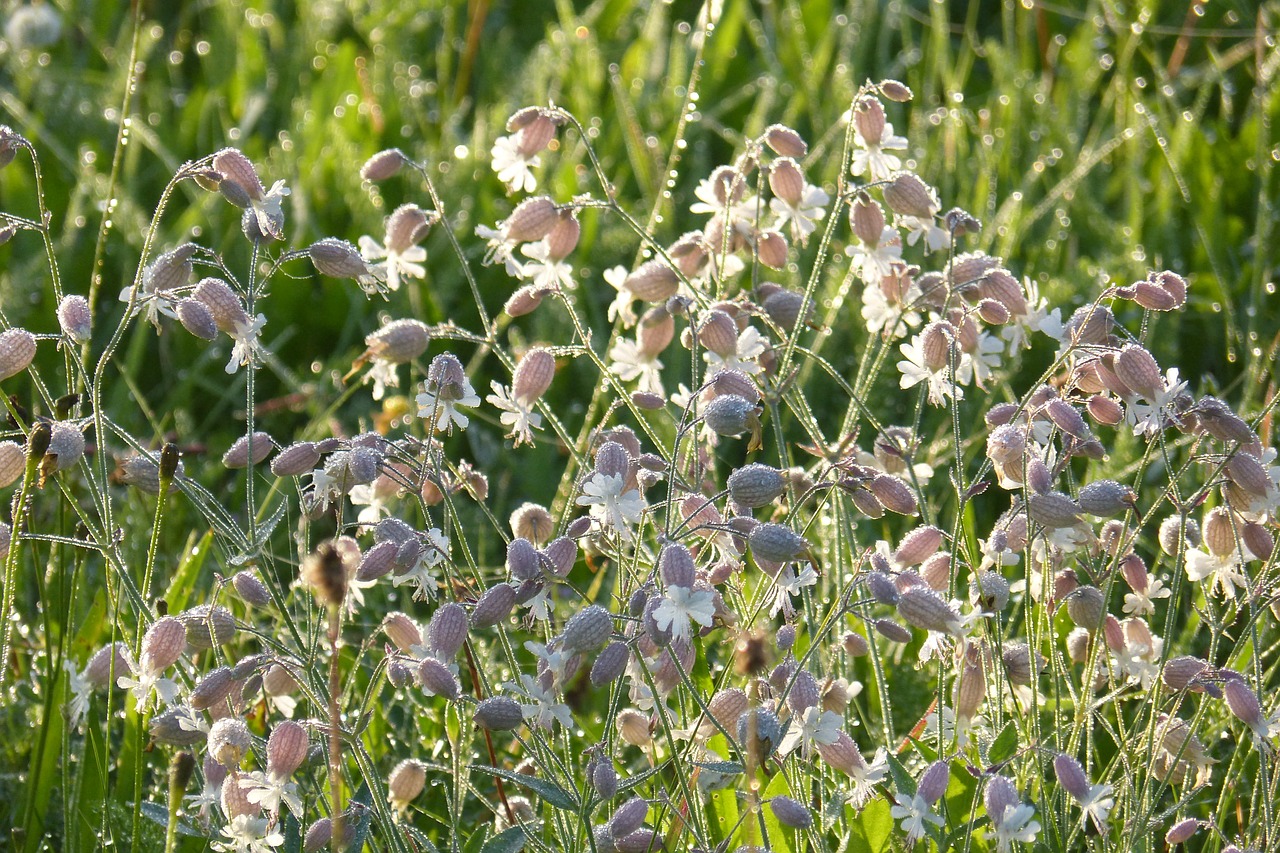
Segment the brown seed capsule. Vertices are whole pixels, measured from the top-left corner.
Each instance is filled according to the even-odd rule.
[[[303,561],[301,576],[304,582],[311,587],[316,596],[322,603],[334,606],[340,605],[345,597],[347,586],[347,573],[340,553],[331,540],[323,543]]]
[[[516,729],[523,721],[523,713],[521,707],[518,703],[506,696],[494,696],[481,701],[477,706],[473,716],[476,723],[482,728],[493,731],[504,731]]]

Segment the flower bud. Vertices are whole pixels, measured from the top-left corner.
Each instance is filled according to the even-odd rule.
[[[1102,626],[1105,610],[1105,600],[1102,591],[1094,586],[1086,585],[1078,588],[1066,598],[1067,613],[1075,624],[1091,632],[1095,631]]]
[[[807,145],[801,136],[794,130],[784,125],[778,124],[773,124],[766,129],[763,135],[764,142],[776,153],[783,157],[792,158],[802,158],[806,156],[808,151]]]
[[[271,602],[270,594],[263,582],[249,571],[241,571],[232,577],[232,584],[238,594],[246,603],[256,607],[267,607]]]
[[[591,763],[589,776],[591,784],[601,801],[608,801],[616,795],[618,788],[618,779],[612,763],[607,757],[597,756],[596,760]]]
[[[554,201],[546,196],[538,196],[527,199],[519,204],[505,222],[505,230],[508,240],[519,242],[535,242],[547,236],[558,220],[558,209]]]
[[[234,617],[225,607],[214,605],[199,605],[177,615],[186,629],[186,641],[193,649],[207,649],[228,644],[234,639],[237,629]]]
[[[243,468],[261,463],[270,455],[274,448],[274,442],[268,433],[261,431],[256,431],[250,435],[240,436],[221,458],[225,467],[233,469]]]
[[[922,219],[932,219],[939,207],[935,191],[917,176],[911,173],[904,173],[897,176],[894,180],[884,187],[883,193],[885,201],[895,213]]]
[[[614,682],[621,677],[627,665],[630,656],[630,652],[626,644],[620,641],[615,641],[608,644],[598,655],[591,668],[589,677],[593,686],[601,687]]]
[[[517,366],[513,377],[512,392],[515,399],[523,405],[530,406],[543,395],[550,386],[556,368],[554,356],[546,348],[535,348],[528,351]]]
[[[415,319],[399,319],[386,324],[378,330],[366,336],[365,341],[369,356],[377,360],[395,364],[406,363],[423,354],[430,343],[430,329],[423,323]]]
[[[961,624],[958,613],[943,598],[926,586],[914,586],[901,593],[897,605],[897,612],[904,621],[918,628],[954,635],[959,629]]]
[[[950,762],[943,760],[932,762],[926,769],[919,780],[916,793],[929,804],[933,805],[944,795],[950,779]]]
[[[753,553],[756,557],[773,563],[785,563],[797,557],[807,549],[809,544],[805,538],[796,533],[788,526],[775,523],[767,523],[757,526],[749,535],[748,540]]]
[[[608,826],[611,835],[616,839],[629,835],[639,829],[643,824],[648,812],[649,805],[647,801],[640,797],[632,797],[620,806],[609,821]]]
[[[383,150],[370,157],[361,168],[360,173],[362,180],[374,182],[382,181],[390,178],[397,174],[408,160],[402,151],[396,148]]]
[[[1186,842],[1197,832],[1200,826],[1200,821],[1194,818],[1187,818],[1173,825],[1168,831],[1165,836],[1165,842],[1170,846]]]

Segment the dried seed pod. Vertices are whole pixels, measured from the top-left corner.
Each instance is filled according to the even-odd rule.
[[[518,703],[506,696],[493,696],[479,702],[473,715],[475,722],[482,728],[493,731],[504,731],[516,729],[523,721],[523,713],[521,707]]]
[[[772,798],[769,803],[772,812],[780,824],[790,828],[804,830],[813,825],[813,818],[810,810],[795,800],[788,797],[779,795]]]
[[[504,621],[509,617],[516,602],[516,591],[509,583],[501,582],[488,589],[478,600],[471,614],[471,625],[478,628],[494,626]]]
[[[658,566],[664,581],[668,586],[691,588],[695,580],[695,564],[691,553],[685,546],[673,543],[664,547],[659,557]]]
[[[425,694],[429,696],[440,696],[450,701],[456,701],[462,692],[457,679],[446,665],[436,658],[426,657],[419,662],[417,670],[417,677]]]
[[[426,644],[429,651],[442,661],[449,661],[455,658],[465,644],[467,637],[468,621],[466,611],[460,604],[451,601],[441,606],[435,613],[429,622],[426,631]]]
[[[589,653],[601,648],[609,639],[613,632],[612,614],[606,609],[598,605],[590,605],[577,613],[568,621],[562,633],[562,647],[566,653]]]

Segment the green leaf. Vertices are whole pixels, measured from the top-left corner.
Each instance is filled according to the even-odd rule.
[[[888,800],[881,796],[871,800],[851,823],[850,853],[882,853],[890,848],[890,840],[894,825]]]
[[[140,807],[141,814],[161,827],[168,828],[169,814],[167,807],[155,802],[144,801]],[[200,838],[211,838],[186,823],[179,821],[177,825],[177,833],[184,836]]]
[[[1000,764],[1006,761],[1016,753],[1018,746],[1018,733],[1015,724],[1011,719],[1001,730],[992,743],[988,752],[988,759],[991,764]]]
[[[363,850],[372,824],[373,812],[371,805],[371,791],[366,781],[357,791],[350,803],[352,819],[351,828],[354,837],[348,848],[349,853],[359,853]]]
[[[495,835],[484,844],[478,853],[518,853],[524,848],[526,841],[525,831],[521,826],[515,826]]]
[[[579,810],[577,799],[562,787],[547,780],[499,768],[482,765],[470,765],[469,769],[499,777],[531,789],[549,804],[558,809],[575,812]]]
[[[745,769],[743,765],[737,762],[731,761],[711,761],[709,762],[692,762],[698,767],[722,774],[730,775],[734,775],[743,773]]]

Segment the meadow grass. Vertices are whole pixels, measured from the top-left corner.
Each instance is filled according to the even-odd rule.
[[[1108,661],[1140,644],[1097,633],[1081,663],[1072,663],[1062,640],[1085,616],[1019,594],[971,658],[918,664],[921,635],[895,646],[869,629],[902,609],[866,587],[873,544],[934,524],[955,554],[943,591],[960,599],[1002,516],[980,401],[1032,408],[1033,390],[1064,365],[1050,342],[1008,361],[986,392],[938,409],[898,382],[899,340],[867,331],[849,259],[849,111],[865,81],[902,80],[915,97],[885,108],[909,146],[901,163],[983,224],[946,251],[987,252],[1069,314],[1102,299],[1162,368],[1178,366],[1192,394],[1221,396],[1271,448],[1280,315],[1276,297],[1277,3],[1111,3],[654,3],[379,3],[61,4],[57,41],[25,48],[11,30],[0,59],[0,111],[39,156],[41,186],[25,151],[0,172],[0,209],[27,224],[0,252],[3,323],[42,335],[33,369],[4,380],[12,439],[25,447],[35,416],[75,419],[92,451],[78,467],[44,477],[33,461],[12,486],[13,559],[5,558],[6,643],[0,820],[12,849],[161,849],[169,814],[165,776],[177,745],[148,746],[150,720],[122,690],[101,691],[70,726],[67,671],[111,641],[138,648],[156,617],[215,602],[235,613],[236,639],[209,651],[188,651],[175,671],[185,693],[213,669],[259,653],[292,666],[315,754],[298,774],[305,813],[279,819],[284,849],[299,849],[304,828],[355,799],[346,821],[373,850],[604,849],[593,832],[619,805],[588,784],[584,746],[615,755],[624,790],[649,799],[648,823],[671,848],[896,849],[907,843],[889,808],[915,792],[925,766],[948,757],[942,823],[923,844],[996,850],[1000,777],[1009,776],[1037,811],[1039,847],[1154,850],[1176,818],[1204,820],[1193,848],[1277,844],[1275,753],[1254,746],[1235,706],[1161,678],[1166,661],[1181,654],[1242,673],[1269,712],[1276,683],[1275,552],[1250,565],[1251,593],[1231,602],[1200,592],[1183,571],[1190,544],[1162,555],[1155,527],[1231,501],[1219,487],[1247,440],[1215,444],[1193,430],[1157,439],[1107,431],[1108,460],[1049,465],[1064,492],[1110,476],[1140,496],[1121,535],[1179,595],[1152,613],[1154,682]],[[779,621],[753,548],[746,578],[723,593],[734,622],[697,641],[697,655],[598,690],[584,676],[555,685],[574,726],[481,732],[471,705],[390,683],[411,652],[387,653],[386,612],[403,609],[425,625],[444,599],[467,602],[508,576],[511,513],[528,500],[549,507],[559,535],[587,509],[576,500],[590,475],[608,473],[592,433],[625,424],[669,467],[648,498],[655,505],[679,488],[723,504],[724,475],[754,461],[793,471],[772,519],[805,535],[821,574]],[[763,387],[763,451],[726,436],[709,447],[677,406],[651,416],[629,395],[636,383],[609,373],[610,343],[635,334],[610,321],[605,269],[634,267],[706,220],[688,211],[698,185],[778,122],[808,140],[805,175],[836,199],[812,239],[772,272],[749,256],[742,283],[694,293],[694,312],[771,280],[813,299],[812,330],[792,336],[775,319],[756,321],[790,367]],[[356,533],[354,505],[308,517],[305,480],[225,469],[221,454],[255,428],[286,444],[379,432],[418,438],[387,455],[450,485],[437,506],[413,496],[396,505],[410,525],[449,537],[444,583],[430,604],[384,582],[342,620],[295,581],[327,538]],[[490,152],[511,114],[533,104],[574,117],[541,155],[537,193],[579,204],[573,298],[513,319],[501,310],[518,283],[485,255],[475,227],[504,222],[520,200],[495,178]],[[569,616],[591,601],[612,611],[616,635],[638,646],[643,621],[625,616],[632,591],[684,588],[655,569],[660,547],[691,533],[669,505],[631,548],[598,522],[557,587],[551,623],[472,630],[455,676],[476,701],[536,670],[522,643],[556,644]],[[806,667],[852,695],[839,714],[863,751],[891,750],[870,803],[847,804],[851,774],[830,760],[770,762],[750,746],[756,730],[715,722],[702,755],[671,732],[698,726],[713,695],[741,686],[753,707],[770,699],[736,664],[761,643],[775,662],[799,661],[772,685],[779,713]],[[266,316],[261,367],[224,373],[230,340],[211,346],[168,321],[159,335],[116,297],[162,254],[187,241],[202,245],[197,276],[225,276]],[[558,369],[538,408],[547,426],[536,446],[512,449],[491,406],[432,448],[413,398],[446,350],[455,352],[480,398],[536,345],[551,346]],[[865,451],[889,424],[912,424],[936,475],[927,489],[913,481],[921,518],[868,518],[833,482],[833,468],[800,446],[850,440]],[[424,240],[426,276],[381,300],[317,269],[306,250],[323,237],[382,239],[382,219],[406,202],[443,214]],[[224,198],[174,174],[229,146],[244,152],[266,184],[286,180],[284,242],[255,246]],[[384,320],[408,316],[433,328],[432,348],[413,361],[412,383],[378,401],[348,372]],[[917,723],[974,669],[985,674],[987,730],[966,748]],[[1082,755],[1089,778],[1113,785],[1119,819],[1091,832],[1052,774],[1054,754]],[[182,488],[165,499],[125,488],[111,468],[128,449],[154,452],[168,442],[183,453]],[[1166,730],[1159,714],[1187,719],[1215,762],[1208,785],[1150,765]],[[1155,313],[1105,291],[1169,269],[1190,284],[1182,310]],[[1070,564],[1121,619],[1123,551],[1100,549]],[[1018,638],[1050,658],[1031,705],[1006,682],[1001,649]],[[260,689],[237,711],[257,739],[244,769],[262,768],[282,710]],[[671,702],[645,713],[657,735],[636,747],[618,716],[664,677],[676,683]],[[386,800],[390,769],[408,758],[424,762],[429,788],[398,818]],[[665,393],[702,380],[699,344],[681,351],[679,318],[662,377]],[[95,317],[89,343],[60,340],[60,294],[86,295]],[[389,147],[422,165],[387,181],[364,181],[360,166]],[[190,805],[178,849],[204,850],[228,821],[203,822]],[[785,795],[813,808],[814,826],[796,830],[765,803]],[[258,573],[270,602],[251,608],[227,581],[242,569]],[[509,826],[517,793],[533,801],[526,830]],[[344,749],[329,748],[333,703],[341,705]],[[872,641],[868,657],[838,642],[849,631]],[[700,794],[694,779],[720,773],[729,787]],[[770,639],[784,621],[799,628],[789,649]],[[1092,673],[1108,675],[1094,699],[1080,702]],[[1033,560],[1030,535],[1014,581]],[[763,169],[749,189],[768,192]]]

